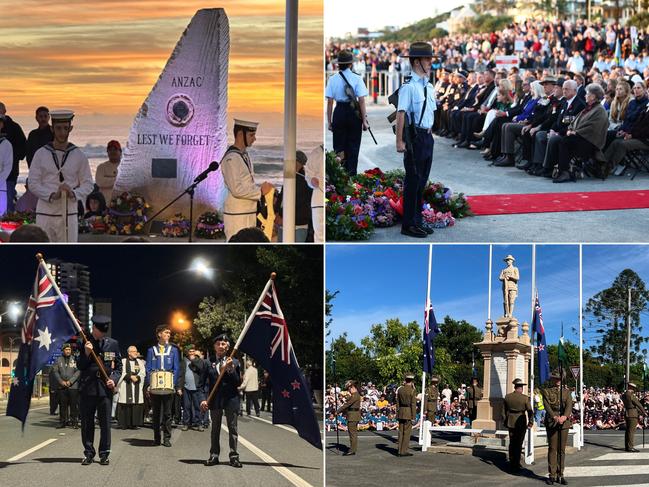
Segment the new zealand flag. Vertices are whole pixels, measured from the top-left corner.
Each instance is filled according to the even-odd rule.
[[[257,311],[250,327],[239,345],[239,350],[252,356],[260,366],[269,372],[272,381],[273,415],[273,423],[293,425],[301,437],[316,447],[322,449],[321,432],[314,412],[310,390],[298,364],[291,341],[288,328],[278,302],[274,281]]]
[[[433,310],[432,304],[428,303],[427,309],[425,310],[423,340],[423,371],[426,373],[432,373],[435,362],[434,349],[434,337],[440,333]]]
[[[43,267],[45,263],[41,263],[38,268],[32,294],[29,300],[23,324],[22,334],[23,342],[20,347],[15,370],[15,376],[11,385],[6,414],[20,420],[24,427],[31,400],[35,376],[50,359],[53,354],[77,331],[74,323],[66,311],[61,297],[56,291]]]
[[[535,299],[534,314],[532,324],[532,332],[536,334],[536,339],[538,354],[539,380],[539,385],[544,383],[548,380],[550,373],[550,368],[548,354],[546,346],[546,340],[541,307],[539,303],[538,292]]]

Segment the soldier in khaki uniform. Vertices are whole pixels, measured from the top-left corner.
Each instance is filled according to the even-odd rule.
[[[473,376],[472,380],[472,384],[467,388],[466,393],[466,399],[471,421],[475,420],[477,416],[477,402],[483,398],[483,389],[479,385],[478,378]]]
[[[503,420],[509,431],[509,459],[511,471],[515,473],[520,470],[521,466],[520,461],[523,443],[527,428],[533,427],[534,418],[529,396],[523,394],[523,389],[526,384],[522,380],[517,378],[513,381],[514,391],[505,396],[504,401]]]
[[[439,384],[439,377],[435,376],[431,376],[431,384],[426,390],[424,399],[425,403],[426,419],[434,424],[436,414],[439,397],[438,382]]]
[[[360,409],[361,401],[361,397],[358,391],[356,382],[351,380],[345,384],[346,390],[350,393],[350,397],[346,401],[337,411],[337,414],[345,413],[347,420],[347,424],[350,441],[350,448],[344,455],[346,456],[355,455],[357,449],[358,423],[361,418]]]
[[[542,390],[543,403],[546,411],[545,421],[548,445],[548,456],[549,476],[546,482],[549,486],[556,482],[566,486],[568,484],[563,475],[564,470],[565,452],[569,430],[572,426],[570,418],[572,411],[572,407],[573,403],[570,391],[565,387],[560,390],[561,378],[560,373],[554,372],[550,377],[554,384],[552,387]]]
[[[414,383],[414,374],[408,372],[405,376],[405,383],[397,389],[396,394],[397,416],[399,423],[398,446],[399,444],[398,456],[402,457],[407,456],[412,456],[413,454],[408,452],[410,439],[412,428],[412,420],[416,418],[416,393]]]
[[[637,387],[634,383],[630,382],[629,381],[627,390],[622,397],[622,399],[625,409],[625,420],[626,424],[625,433],[625,450],[628,452],[637,452],[640,451],[634,448],[634,437],[638,422],[639,414],[645,417],[647,413],[638,399],[635,394]]]

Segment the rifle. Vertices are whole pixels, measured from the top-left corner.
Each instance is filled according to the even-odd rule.
[[[406,111],[404,119],[404,124],[402,138],[405,144],[407,153],[412,157],[413,144],[415,133],[415,125],[409,114]],[[395,136],[397,130],[395,121],[397,117],[399,91],[400,87],[388,97],[388,102],[395,107],[395,111],[390,114],[387,118],[391,125]]]
[[[340,74],[346,84],[345,89],[345,94],[349,97],[351,106],[356,116],[362,121],[363,121],[362,115],[360,111],[360,107],[354,91],[351,85],[341,71]],[[367,128],[375,144],[378,145],[376,138],[375,138],[371,129],[368,124]]]

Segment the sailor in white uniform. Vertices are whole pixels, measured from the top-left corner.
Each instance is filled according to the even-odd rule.
[[[54,140],[36,151],[29,170],[29,182],[30,190],[38,199],[36,210],[36,224],[45,230],[52,242],[77,242],[78,232],[77,201],[85,202],[86,197],[92,192],[94,183],[88,159],[78,147],[68,142],[69,134],[73,128],[71,124],[75,112],[68,110],[50,111]]]
[[[246,149],[255,142],[258,123],[234,119],[234,144],[227,149],[220,166],[227,191],[224,207],[224,229],[226,238],[229,242],[231,237],[244,228],[255,227],[256,223],[257,204],[263,195],[272,189],[272,185],[268,182],[263,182],[260,188],[256,186],[254,179],[254,169]]]
[[[7,180],[13,168],[13,148],[11,143],[5,136],[4,132],[5,116],[0,113],[0,216],[4,215],[7,211],[9,194],[7,190]]]
[[[324,149],[322,145],[318,145],[311,153],[308,158],[309,163],[305,167],[305,178],[308,185],[313,189],[311,201],[312,217],[312,221],[314,232],[314,243],[323,243],[325,230],[324,217]]]

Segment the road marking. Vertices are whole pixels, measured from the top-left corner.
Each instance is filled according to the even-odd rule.
[[[268,420],[264,418],[254,416],[250,416],[250,418],[252,418],[256,420],[262,421],[271,425],[278,427],[295,434],[298,434],[296,430],[292,428],[282,424],[275,424],[271,421]]]
[[[589,466],[569,467],[565,467],[565,475],[568,479],[572,477],[592,477],[617,475],[620,476],[625,476],[645,474],[645,475],[649,474],[649,465],[626,465],[621,469],[617,466]]]
[[[649,487],[649,484],[645,483],[641,484],[627,484],[623,485],[605,486],[596,486],[599,487]]]
[[[38,445],[23,452],[15,456],[8,459],[7,462],[13,462],[19,460],[28,455],[58,440],[57,438],[53,438],[43,442]]]
[[[295,486],[298,487],[313,487],[313,485],[309,483],[284,466],[280,466],[274,465],[280,463],[272,457],[241,436],[240,434],[237,439],[242,445],[265,462]],[[221,426],[229,433],[229,431],[226,425]]]
[[[637,453],[630,452],[608,453],[598,457],[590,459],[596,461],[619,460],[649,460],[649,451]]]

